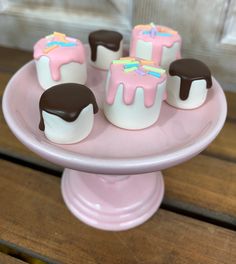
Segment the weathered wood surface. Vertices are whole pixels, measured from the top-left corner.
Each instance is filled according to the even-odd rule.
[[[165,203],[179,207],[182,209],[188,210],[214,218],[222,221],[226,221],[236,226],[236,165],[235,163],[222,160],[209,156],[199,155],[192,160],[164,171],[166,191],[165,194]]]
[[[235,232],[161,209],[147,222],[140,227],[124,232],[107,232],[94,229],[82,223],[70,214],[62,200],[60,188],[60,179],[40,172],[4,161],[0,161],[1,172],[0,177],[0,206],[1,210],[0,225],[0,233],[1,239],[8,241],[55,262],[70,264],[109,263],[146,263],[183,263],[214,264],[235,263],[236,259],[236,236]]]

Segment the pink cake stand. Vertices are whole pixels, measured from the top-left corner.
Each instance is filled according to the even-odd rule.
[[[9,126],[18,139],[30,149],[44,158],[65,168],[62,179],[62,193],[66,204],[72,213],[82,221],[96,228],[108,230],[125,230],[136,226],[144,222],[154,214],[159,207],[163,197],[164,191],[163,177],[160,171],[183,162],[195,156],[210,144],[220,131],[225,121],[227,109],[224,93],[218,83],[214,79],[213,86],[209,91],[207,100],[202,107],[195,110],[180,110],[163,103],[159,120],[156,124],[149,128],[137,131],[131,131],[120,129],[107,122],[101,109],[95,117],[94,127],[90,135],[83,141],[77,144],[67,145],[60,145],[49,142],[38,128],[39,120],[39,111],[38,107],[39,99],[43,91],[38,83],[34,63],[30,62],[18,71],[8,84],[3,97],[3,110],[5,118]],[[106,72],[89,67],[88,72],[89,79],[87,84],[94,92],[101,108],[103,98],[103,94]]]

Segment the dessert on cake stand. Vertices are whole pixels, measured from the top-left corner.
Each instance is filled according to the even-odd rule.
[[[131,131],[118,128],[108,122],[104,116],[102,109],[95,116],[94,128],[89,136],[79,144],[65,145],[53,144],[45,138],[44,134],[38,128],[40,118],[38,105],[40,97],[43,92],[42,88],[38,84],[34,62],[29,62],[16,73],[7,86],[3,98],[3,110],[5,118],[12,131],[20,141],[37,154],[48,160],[65,168],[62,179],[62,192],[66,205],[75,216],[84,222],[96,228],[107,230],[125,230],[136,226],[144,222],[154,214],[159,207],[164,193],[164,184],[161,170],[181,163],[195,156],[210,144],[221,130],[225,121],[227,109],[224,93],[217,81],[213,80],[213,87],[209,91],[207,100],[200,108],[192,110],[182,110],[169,106],[164,101],[158,122],[149,128],[137,131]],[[106,72],[93,68],[89,66],[87,86],[91,88],[95,94],[99,106],[102,106],[103,95]]]

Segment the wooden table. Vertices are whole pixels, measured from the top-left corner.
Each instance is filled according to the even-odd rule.
[[[62,169],[38,157],[21,144],[10,131],[5,122],[1,111],[0,120],[0,263],[42,263],[91,264],[95,263],[108,264],[118,263],[131,264],[138,263],[142,264],[195,263],[209,264],[236,263],[236,142],[235,138],[236,126],[236,93],[226,92],[229,107],[227,121],[222,131],[215,141],[202,153],[190,161],[180,165],[164,171],[166,192],[161,208],[151,219],[141,226],[131,230],[122,232],[107,232],[94,229],[80,222],[68,211],[62,199],[60,187],[60,178]],[[7,48],[0,48],[0,92],[1,96],[8,81],[18,68],[33,58],[31,53]]]

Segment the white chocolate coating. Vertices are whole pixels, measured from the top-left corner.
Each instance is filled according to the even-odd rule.
[[[144,104],[144,93],[142,87],[138,87],[136,90],[135,98],[133,103],[129,105],[125,104],[123,100],[123,86],[121,83],[118,87],[114,102],[111,105],[105,102],[104,103],[104,113],[107,119],[113,124],[121,128],[132,130],[144,129],[154,124],[158,119],[161,107],[166,86],[166,80],[164,82],[158,85],[155,102],[151,107],[146,107]],[[108,89],[108,85],[109,81],[107,81],[106,91]],[[110,78],[108,75],[108,79]]]
[[[87,70],[86,63],[82,64],[76,62],[72,62],[68,64],[63,64],[60,68],[61,75],[61,79],[58,81],[54,81],[51,74],[50,67],[49,62],[50,64],[49,58],[46,56],[42,56],[37,60],[35,60],[38,79],[39,82],[42,88],[45,90],[55,85],[63,83],[68,83],[68,82],[72,83],[85,84],[87,80]]]
[[[205,101],[207,96],[207,92],[208,90],[206,86],[207,85],[205,80],[196,80],[192,82],[188,98],[185,100],[180,99],[180,90],[181,78],[177,76],[172,76],[168,75],[167,84],[167,103],[175,107],[183,109],[193,109],[198,107],[202,105]]]
[[[92,61],[91,59],[91,64],[96,67],[103,70],[108,70],[112,61],[115,60],[120,59],[118,58],[122,57],[123,51],[123,39],[120,43],[120,47],[118,51],[113,51],[101,45],[98,45],[97,50],[97,57],[96,61]]]
[[[55,143],[62,144],[69,144],[76,143],[82,140],[88,136],[92,129],[94,120],[93,105],[89,104],[86,108],[83,109],[75,121],[71,122],[68,122],[57,116],[46,112],[47,111],[42,111],[42,114],[44,122],[45,128],[44,132],[46,137],[51,141]]]

